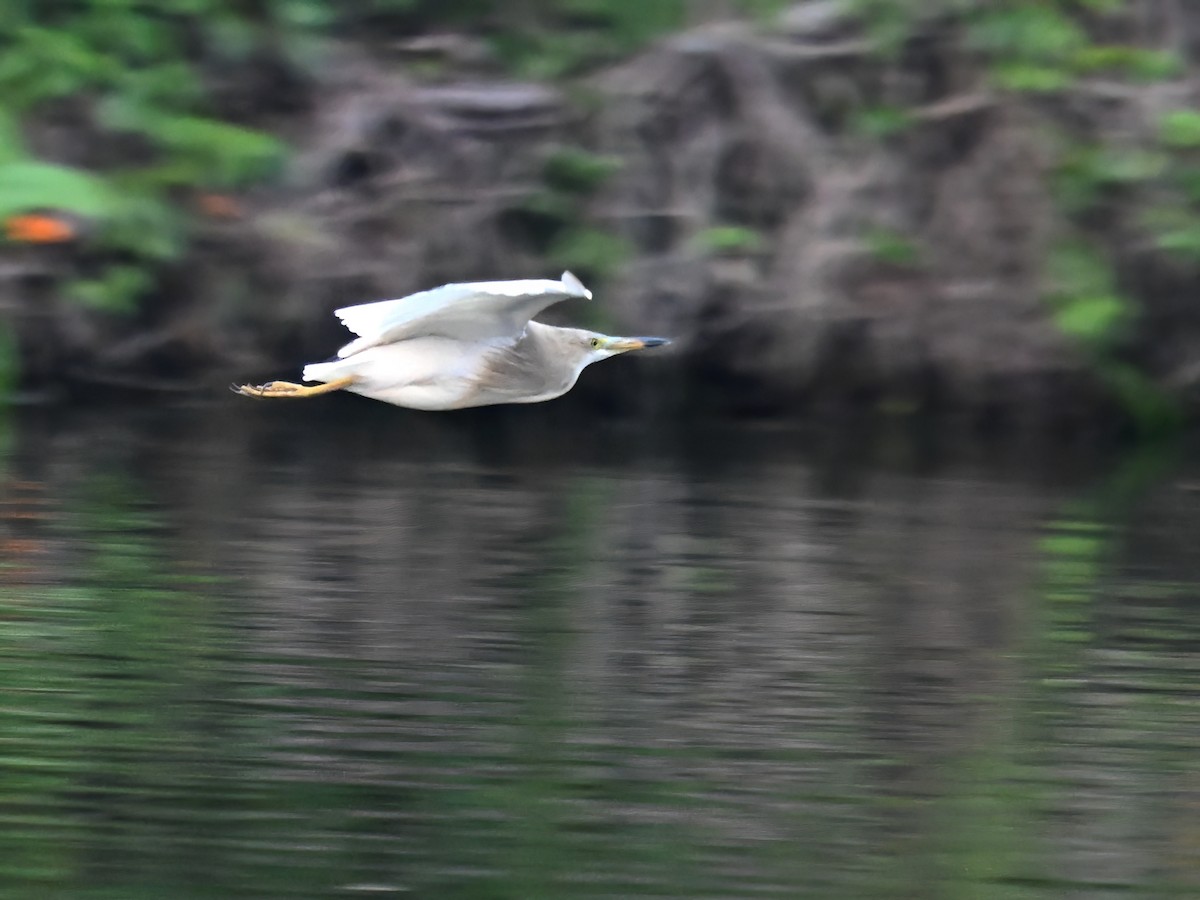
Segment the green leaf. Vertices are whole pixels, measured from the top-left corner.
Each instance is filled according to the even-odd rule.
[[[19,123],[15,116],[6,110],[0,109],[0,166],[24,160],[28,157]]]
[[[1106,294],[1073,298],[1062,306],[1055,314],[1055,321],[1062,332],[1072,337],[1090,344],[1098,344],[1107,341],[1129,316],[1130,311],[1128,302],[1116,295]]]
[[[210,118],[172,114],[151,103],[144,103],[124,95],[111,95],[99,107],[99,117],[104,125],[113,130],[142,133],[170,153],[175,160],[185,160],[196,168],[198,182],[210,185],[236,186],[261,178],[279,167],[284,157],[284,145],[269,134]]]
[[[1189,110],[1177,110],[1166,114],[1159,120],[1159,135],[1164,144],[1170,147],[1178,149],[1191,149],[1200,147],[1200,113]]]
[[[1155,236],[1155,246],[1180,256],[1186,257],[1196,260],[1200,260],[1200,223],[1189,226],[1184,226],[1168,229]]]
[[[852,7],[865,22],[870,37],[878,52],[885,56],[894,56],[902,47],[919,24],[916,18],[903,5],[892,0],[852,0]]]
[[[876,106],[855,111],[850,125],[856,133],[875,138],[884,138],[903,131],[912,125],[913,121],[911,113],[898,107],[884,106]]]
[[[703,252],[717,255],[727,253],[756,252],[761,250],[764,242],[761,233],[748,228],[737,226],[719,226],[706,229],[698,233],[694,239],[695,245]]]
[[[1073,55],[1072,64],[1077,71],[1084,73],[1100,71],[1115,71],[1146,81],[1162,80],[1178,75],[1184,68],[1183,62],[1177,54],[1166,51],[1153,51],[1134,46],[1118,45],[1091,45],[1082,48]]]
[[[1018,61],[1005,61],[997,64],[993,70],[993,79],[999,88],[1017,92],[1040,93],[1049,93],[1061,90],[1070,85],[1071,77],[1067,72],[1055,66]]]
[[[1116,293],[1111,267],[1097,251],[1082,241],[1068,241],[1053,247],[1048,260],[1048,272],[1052,297],[1069,298],[1084,295],[1108,295]]]
[[[1064,334],[1101,350],[1132,317],[1136,308],[1133,303],[1118,292],[1112,267],[1098,250],[1082,240],[1063,242],[1053,248],[1048,259],[1049,297],[1056,325]],[[1103,359],[1101,368],[1111,360]]]
[[[263,176],[279,165],[283,157],[283,146],[278,140],[264,133],[212,119],[188,116],[163,118],[155,126],[151,135],[172,151],[204,161],[211,168],[213,181],[227,185],[242,184]]]
[[[100,311],[119,314],[130,314],[136,311],[142,297],[154,281],[152,277],[144,268],[130,265],[115,265],[107,268],[99,278],[78,280],[68,285],[66,292],[69,297],[82,305]]]
[[[1184,258],[1195,260],[1200,259],[1200,214],[1188,206],[1172,204],[1155,207],[1145,212],[1141,218],[1143,226],[1150,232],[1157,247]]]
[[[544,165],[544,177],[548,185],[558,190],[579,194],[589,194],[594,192],[620,169],[621,161],[613,157],[600,155],[576,148],[559,148],[548,157]]]
[[[184,108],[200,103],[204,93],[204,84],[195,69],[186,63],[176,60],[151,66],[125,70],[115,81],[116,96],[123,98],[125,102],[142,108],[153,107],[164,109]]]
[[[1104,190],[1121,186],[1143,183],[1163,176],[1168,171],[1169,161],[1165,152],[1094,145],[1083,145],[1070,148],[1064,155],[1055,175],[1056,197],[1072,211],[1087,210],[1100,199]]]
[[[258,45],[258,35],[253,25],[235,14],[214,14],[205,18],[201,26],[204,30],[207,51],[216,55],[225,60],[240,61],[247,59],[252,55]]]
[[[45,208],[58,209],[93,218],[104,218],[112,213],[116,204],[115,195],[103,180],[80,169],[35,162],[12,162],[0,166],[0,217],[32,209]]]
[[[281,22],[288,26],[301,29],[313,29],[326,27],[332,23],[335,17],[334,8],[319,0],[278,0],[274,5],[274,15]]]
[[[1011,3],[983,15],[971,28],[971,39],[976,45],[999,56],[1016,56],[1026,60],[1049,61],[1060,61],[1077,52],[1088,43],[1087,35],[1069,16],[1049,3],[1024,2],[1017,4]]]
[[[918,246],[911,240],[893,229],[880,227],[868,229],[864,237],[868,249],[876,259],[894,265],[908,267],[917,265],[920,261],[920,252]]]
[[[1094,158],[1096,177],[1102,181],[1114,184],[1131,184],[1158,178],[1167,170],[1168,162],[1164,154],[1160,152],[1132,149],[1103,148]]]
[[[13,61],[13,67],[0,69],[0,84],[13,93],[14,102],[28,104],[77,92],[90,83],[113,71],[111,63],[103,53],[66,28],[30,27],[19,29],[15,46],[5,48],[5,58]]]

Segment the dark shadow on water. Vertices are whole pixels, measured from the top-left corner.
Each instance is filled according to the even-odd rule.
[[[110,405],[11,412],[0,462],[0,897],[322,897],[370,894],[448,898],[625,897],[1151,897],[1200,891],[1199,556],[1200,474],[1187,451],[1082,455],[1035,441],[958,446],[893,426],[838,431],[601,415],[569,403],[425,416],[346,397],[300,403],[224,403],[141,409]]]

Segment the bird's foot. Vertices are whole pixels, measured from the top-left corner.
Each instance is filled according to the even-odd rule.
[[[260,398],[271,397],[290,397],[303,396],[301,392],[305,390],[305,386],[285,381],[273,381],[258,385],[245,384],[241,385],[231,385],[231,390],[244,396]]]
[[[231,385],[231,390],[240,395],[257,398],[302,398],[316,396],[345,388],[356,381],[353,377],[346,377],[329,382],[309,386],[283,381],[273,381],[258,385]]]

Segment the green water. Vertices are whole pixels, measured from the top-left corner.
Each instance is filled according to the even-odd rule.
[[[398,896],[440,898],[700,897],[1153,898],[1200,894],[1200,479],[1186,459],[1158,451],[1080,459],[1071,450],[957,453],[743,426],[690,430],[599,421],[563,406],[430,417],[339,397],[319,404],[230,404],[137,412],[107,408],[14,413],[1,422],[0,478],[0,898],[121,898]]]

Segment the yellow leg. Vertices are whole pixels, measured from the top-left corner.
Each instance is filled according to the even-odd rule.
[[[236,393],[246,396],[260,398],[306,398],[344,389],[356,381],[355,376],[348,376],[325,383],[308,386],[282,381],[274,381],[259,385],[232,385],[231,389]]]

